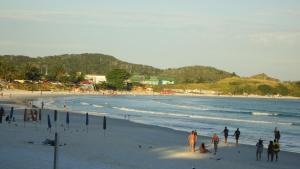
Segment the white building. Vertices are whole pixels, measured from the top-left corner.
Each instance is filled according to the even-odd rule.
[[[86,76],[85,74],[85,79],[96,84],[99,83],[106,82],[106,76],[102,75],[97,75],[87,74]]]

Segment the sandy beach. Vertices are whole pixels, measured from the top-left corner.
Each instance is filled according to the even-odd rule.
[[[74,113],[70,113],[70,125],[67,130],[65,123],[65,112],[59,112],[59,122],[56,130],[53,121],[53,110],[42,110],[42,122],[28,122],[24,125],[23,118],[23,114],[25,106],[21,104],[25,98],[40,97],[39,93],[31,94],[20,94],[14,93],[12,97],[8,96],[1,97],[0,106],[4,106],[6,115],[9,113],[11,105],[15,107],[14,116],[17,121],[10,124],[3,122],[0,126],[0,169],[12,169],[53,168],[53,154],[54,150],[53,146],[45,145],[41,143],[46,139],[53,139],[55,130],[59,131],[60,145],[58,149],[58,168],[62,168],[117,169],[153,169],[157,168],[166,169],[176,169],[209,168],[213,169],[222,168],[264,169],[268,168],[277,169],[292,169],[297,167],[300,163],[300,154],[281,151],[278,162],[267,162],[267,157],[266,150],[263,151],[262,161],[256,161],[255,155],[256,149],[254,146],[243,145],[237,146],[231,144],[225,145],[222,141],[219,145],[219,150],[216,156],[211,153],[204,154],[189,152],[187,144],[187,137],[188,133],[165,128],[147,125],[139,124],[126,120],[107,118],[107,129],[104,134],[102,127],[103,116],[90,115],[90,122],[87,130],[85,123],[85,115]],[[210,143],[210,138],[199,136],[198,141],[197,148],[200,142],[205,142],[208,149],[212,150],[213,146]],[[52,129],[51,134],[47,129],[47,115],[50,115],[52,122]],[[57,94],[49,93],[42,96],[49,97],[63,95],[68,93],[61,93]],[[267,147],[266,141],[263,147]],[[202,131],[197,131],[200,135]]]

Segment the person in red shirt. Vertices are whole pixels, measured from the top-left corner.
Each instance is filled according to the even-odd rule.
[[[215,144],[214,145],[214,154],[216,154],[218,148],[219,138],[215,132],[212,138],[211,143]]]

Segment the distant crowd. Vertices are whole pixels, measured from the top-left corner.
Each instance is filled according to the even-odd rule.
[[[275,156],[276,161],[278,161],[278,155],[280,151],[280,146],[279,142],[280,138],[280,132],[277,127],[275,127],[274,132],[274,139],[273,141],[269,141],[269,144],[267,148],[267,160],[273,162]],[[192,152],[198,151],[196,149],[196,147],[198,139],[198,134],[196,130],[194,130],[188,135],[188,139],[189,149]],[[256,145],[256,161],[261,160],[261,153],[262,155],[264,148],[263,141],[260,137]],[[217,153],[218,149],[218,145],[220,141],[219,137],[218,137],[217,133],[214,133],[211,139],[211,145],[212,143],[214,148],[213,151],[214,155]],[[237,128],[232,136],[235,138],[235,144],[239,146],[239,140],[241,133],[239,129],[240,128]],[[202,142],[199,147],[199,152],[202,153],[210,153],[212,152],[208,149],[207,149],[204,142]],[[228,141],[229,131],[227,127],[226,126],[222,132],[221,132],[224,136],[224,143],[228,145],[227,139]]]

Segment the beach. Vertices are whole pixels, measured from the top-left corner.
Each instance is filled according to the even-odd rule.
[[[53,120],[53,110],[42,110],[42,122],[28,122],[24,125],[23,118],[23,114],[25,106],[23,102],[25,98],[30,99],[41,96],[37,93],[33,94],[21,94],[14,93],[12,97],[6,96],[1,98],[0,105],[5,107],[6,114],[8,114],[11,106],[15,106],[14,116],[17,121],[10,124],[3,122],[0,126],[0,169],[35,168],[53,168],[53,157],[54,147],[42,144],[45,139],[54,139],[54,131],[58,130],[59,136],[58,161],[58,168],[82,168],[133,169],[152,169],[156,168],[167,169],[218,168],[229,168],[258,169],[273,168],[288,169],[297,168],[300,163],[300,154],[296,153],[280,151],[278,162],[267,162],[267,158],[266,149],[264,150],[261,161],[256,161],[255,155],[256,147],[248,145],[238,145],[232,144],[225,145],[222,141],[224,137],[220,136],[221,140],[217,154],[200,154],[199,151],[193,152],[189,152],[187,144],[187,139],[188,133],[167,128],[141,124],[126,120],[107,118],[107,128],[104,132],[102,128],[103,115],[90,115],[88,130],[85,124],[85,114],[70,113],[70,125],[68,129],[65,124],[65,112],[59,111],[59,122],[56,129]],[[198,140],[197,149],[201,141],[205,142],[208,149],[212,151],[213,147],[210,143],[210,138],[201,136],[201,130],[197,132],[200,134]],[[51,134],[47,129],[47,115],[50,115],[52,122],[52,129]],[[67,93],[44,93],[43,96],[48,97],[67,95]],[[267,142],[265,142],[263,147],[267,148]]]

